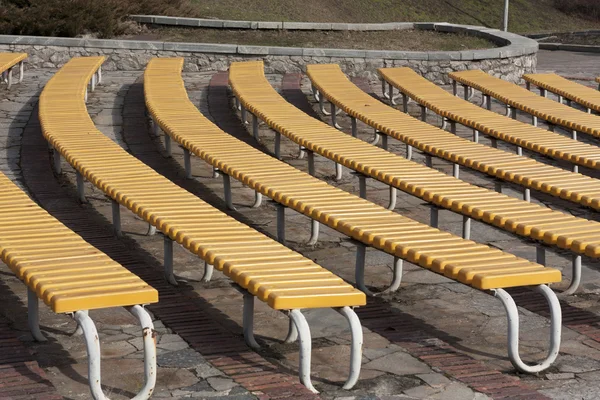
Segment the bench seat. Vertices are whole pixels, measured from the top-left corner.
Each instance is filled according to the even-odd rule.
[[[17,82],[22,82],[23,78],[24,70],[24,60],[29,56],[25,53],[0,53],[0,74],[1,80],[7,83],[9,90],[12,85],[13,81],[12,74],[13,68],[18,65],[19,66],[20,74]]]

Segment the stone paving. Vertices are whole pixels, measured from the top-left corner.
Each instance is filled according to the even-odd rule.
[[[338,388],[347,373],[349,332],[343,319],[329,310],[305,311],[313,336],[313,381],[324,399],[484,399],[490,397],[581,399],[600,398],[600,336],[592,339],[600,324],[590,323],[593,333],[578,330],[566,316],[560,356],[552,368],[536,377],[516,374],[506,356],[506,319],[501,304],[492,297],[407,263],[401,289],[396,294],[380,296],[358,313],[364,324],[365,344],[361,380],[352,392]],[[143,110],[138,106],[143,100],[138,72],[105,73],[104,82],[89,98],[88,109],[99,129],[143,161],[220,209],[224,209],[221,180],[211,178],[211,171],[201,160],[193,159],[194,181],[183,179],[183,151],[174,148],[173,159],[165,158],[163,139],[151,136]],[[210,356],[210,342],[201,347],[158,306],[153,314],[165,317],[154,322],[159,336],[157,398],[227,398],[236,399],[302,397],[309,395],[282,391],[279,395],[232,377],[231,368]],[[68,317],[56,315],[41,307],[42,329],[50,340],[42,344],[33,342],[27,330],[24,287],[3,264],[0,269],[2,307],[0,312],[31,353],[57,391],[66,399],[89,398],[85,349],[81,337],[71,336],[76,326]],[[42,142],[21,141],[39,134],[34,111],[39,91],[55,71],[43,69],[27,72],[25,81],[8,91],[0,85],[0,169],[27,190],[33,176],[48,176],[61,193],[51,201],[75,201],[74,172],[63,162],[64,175],[52,177],[49,162],[35,164],[23,173]],[[183,248],[175,248],[175,272],[180,285],[164,298],[166,303],[175,295],[190,308],[190,318],[206,312],[211,318],[204,323],[216,326],[235,343],[241,343],[241,296],[218,271],[210,283],[201,283],[203,265]],[[92,312],[100,333],[103,355],[103,384],[111,399],[130,398],[138,386],[142,370],[139,333],[132,318],[122,308]],[[288,245],[353,283],[355,245],[338,233],[323,227],[318,245],[306,246],[310,225],[306,217],[286,211]],[[287,331],[286,317],[257,301],[255,320],[257,339],[262,346],[255,361],[279,376],[296,383],[298,346],[280,343]],[[274,134],[261,126],[260,143],[256,145],[230,109],[218,113],[224,90],[209,85],[213,73],[184,73],[189,95],[202,112],[231,133],[265,151],[273,148]],[[110,245],[121,241],[125,255],[151,279],[159,278],[163,247],[160,236],[145,236],[146,224],[122,210],[124,239],[111,238]],[[545,355],[548,320],[519,297],[521,320],[521,351],[525,360],[535,360]],[[562,297],[564,307],[576,316],[581,314],[591,321],[599,315],[600,272],[597,261],[585,259],[583,287],[576,296]],[[270,235],[275,235],[275,208],[269,201],[257,210],[247,206],[253,202],[253,192],[233,180],[235,211],[230,215]],[[473,236],[477,240],[533,260],[536,252],[530,242],[474,221]],[[73,220],[84,214],[100,216],[91,222],[110,229],[110,203],[87,183],[88,204],[73,206]],[[501,393],[478,384],[476,380],[463,378],[442,361],[441,355],[457,357],[496,378],[497,386],[509,388]],[[376,290],[384,287],[391,277],[391,256],[375,251],[368,251],[367,284]],[[357,194],[359,182],[345,170],[342,182],[332,180],[333,163],[316,156],[317,177]],[[422,201],[400,192],[396,211],[421,222],[428,222],[429,209]],[[532,192],[535,200],[557,209],[595,220],[596,213]],[[547,264],[564,270],[565,282],[556,287],[563,288],[570,279],[569,258],[566,253],[550,251]],[[285,139],[282,148],[283,160],[305,171],[306,161],[297,159],[297,146]],[[383,205],[387,203],[388,189],[373,180],[368,180],[368,199]],[[459,234],[461,217],[446,211],[440,214],[440,228]],[[492,180],[461,168],[461,179],[493,189]],[[450,174],[451,165],[436,159],[433,166]],[[372,131],[360,123],[360,138],[371,137]],[[391,140],[391,151],[403,154],[405,147]],[[276,88],[281,88],[282,76],[268,76]],[[423,349],[445,349],[445,353],[426,354]],[[42,202],[44,192],[32,190],[32,196]],[[519,189],[507,188],[507,193],[520,197]],[[340,124],[348,129],[350,121],[341,117]],[[302,80],[302,90],[308,94],[308,81]],[[417,152],[414,160],[423,163],[425,158]],[[62,214],[74,228],[84,229]],[[470,131],[459,128],[459,134],[467,136]],[[494,110],[501,112],[503,107],[495,103]],[[441,122],[430,116],[431,123]]]

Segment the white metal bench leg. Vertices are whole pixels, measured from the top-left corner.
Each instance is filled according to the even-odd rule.
[[[18,82],[21,83],[23,81],[24,75],[24,61],[21,61],[19,64],[19,78]]]
[[[374,136],[372,140],[368,141],[369,144],[373,145],[377,145],[381,137],[381,135],[377,129],[374,129]]]
[[[96,74],[94,73],[90,81],[90,87],[92,92],[95,91],[96,85]]]
[[[82,329],[88,357],[88,378],[90,389],[92,396],[95,400],[107,400],[101,388],[101,359],[100,344],[97,331],[93,322],[86,312],[78,311],[73,314],[74,319]],[[128,308],[129,312],[136,316],[140,322],[142,327],[144,347],[144,384],[142,388],[132,400],[137,400],[148,399],[152,394],[156,381],[156,349],[154,339],[154,334],[153,324],[149,315],[141,306],[137,305]]]
[[[214,167],[213,166],[212,174],[212,178],[218,178],[220,174],[220,170],[218,168]]]
[[[421,113],[421,120],[424,122],[426,122],[427,118],[427,108],[424,106],[420,105]]]
[[[572,262],[572,278],[571,283],[567,289],[562,294],[570,295],[574,293],[577,289],[579,285],[581,280],[582,268],[582,257],[579,255],[573,255]]]
[[[203,275],[200,281],[205,283],[210,281],[212,278],[214,270],[214,266],[213,265],[208,263],[205,260],[204,271]]]
[[[406,158],[407,160],[411,160],[412,158],[413,148],[412,146],[407,144],[406,147]]]
[[[62,170],[61,163],[61,156],[60,152],[56,149],[53,149],[53,163],[54,169],[57,174],[61,174]]]
[[[40,330],[39,323],[39,300],[35,291],[28,287],[28,298],[27,302],[28,308],[28,326],[34,339],[39,342],[46,342],[47,340]]]
[[[389,186],[389,202],[387,208],[389,210],[394,210],[396,206],[397,198],[397,188],[393,186]]]
[[[189,150],[185,148],[184,149],[184,162],[185,176],[188,180],[193,178],[191,164],[191,155]]]
[[[505,107],[505,116],[507,117],[511,117],[512,113],[511,106],[508,104],[506,104]]]
[[[453,177],[458,179],[459,177],[460,172],[460,168],[459,164],[455,163],[453,165]]]
[[[152,126],[153,134],[155,137],[159,137],[161,132],[161,129],[158,123],[153,119],[152,120]]]
[[[366,286],[364,279],[365,272],[366,250],[366,245],[358,241],[357,246],[356,258],[355,273],[355,279],[357,288],[366,294],[370,296],[375,296]]]
[[[119,237],[123,236],[121,226],[120,205],[119,203],[114,200],[111,199],[112,211],[112,216],[113,228],[115,235]]]
[[[325,110],[324,103],[324,96],[322,96],[319,94],[318,96],[319,108],[321,112],[322,113],[326,116],[329,116],[330,114],[329,112]]]
[[[357,120],[356,118],[351,116],[350,118],[351,120],[351,132],[352,136],[356,138],[357,136]]]
[[[240,109],[242,122],[244,124],[248,124],[247,117],[247,113],[246,109],[242,106],[241,107],[241,111]]]
[[[240,101],[238,97],[234,97],[235,107],[235,109],[239,111],[240,109],[241,111],[241,105]]]
[[[320,228],[320,224],[319,221],[313,219],[312,221],[311,219],[311,235],[307,243],[307,244],[312,246],[316,244],[318,240]]]
[[[527,202],[530,202],[531,200],[531,190],[529,188],[525,188],[523,192],[523,200]]]
[[[86,203],[85,191],[84,180],[83,175],[78,171],[76,171],[76,183],[79,201],[82,203]]]
[[[384,150],[388,150],[389,148],[389,137],[385,134],[380,134],[382,141],[382,147]]]
[[[87,103],[88,99],[88,91],[87,87],[86,87],[84,95],[84,102]]]
[[[463,216],[462,229],[462,237],[465,239],[469,240],[471,235],[471,218],[467,216]]]
[[[532,125],[536,127],[538,126],[538,117],[534,115],[531,116],[532,120]]]
[[[335,163],[335,179],[336,181],[340,181],[343,177],[343,172],[342,165],[338,163]]]
[[[588,114],[591,114],[592,112],[591,108],[587,108],[586,111]]]
[[[577,140],[578,134],[577,130],[572,130],[571,135],[573,140]]]
[[[297,330],[295,325],[291,319],[289,319],[289,322],[288,333],[286,337],[283,342],[287,344],[294,343],[298,338],[298,330]]]
[[[342,110],[339,110],[337,109],[335,104],[334,103],[330,103],[331,113],[332,126],[336,128],[337,129],[341,130],[342,128],[337,122],[337,114]]]
[[[289,311],[289,316],[294,323],[298,331],[300,345],[299,364],[299,370],[300,382],[313,393],[318,393],[318,391],[313,387],[310,376],[311,364],[311,347],[312,347],[310,330],[307,322],[302,313],[299,310],[295,309]]]
[[[97,71],[98,79],[98,83],[99,85],[102,81],[102,67],[100,66]]]
[[[254,296],[246,291],[244,289],[243,294],[243,331],[244,339],[247,345],[251,348],[255,350],[260,349],[260,345],[256,342],[253,331],[254,327]]]
[[[318,102],[319,100],[320,94],[316,88],[311,83],[311,91],[315,100]]]
[[[366,199],[367,193],[366,181],[367,177],[363,174],[359,172],[355,172],[354,175],[358,176],[359,184],[359,197]]]
[[[524,363],[521,359],[519,353],[519,315],[517,307],[511,296],[504,289],[497,289],[493,290],[495,297],[499,298],[503,305],[506,311],[508,320],[508,354],[511,362],[515,368],[521,372],[528,373],[536,373],[547,369],[554,361],[558,357],[561,338],[561,329],[562,317],[560,304],[554,292],[547,285],[540,285],[535,288],[542,293],[548,302],[550,309],[550,344],[547,357],[541,362],[531,366]]]
[[[231,183],[230,176],[224,173],[222,173],[224,192],[225,202],[228,209],[232,210],[236,210],[236,209],[233,204],[232,200],[232,196]]]
[[[352,308],[346,306],[335,310],[344,316],[350,325],[351,335],[351,341],[350,370],[348,378],[342,388],[348,390],[352,389],[358,380],[360,374],[362,357],[363,333],[359,318],[358,317]]]
[[[485,104],[485,106],[487,110],[491,110],[492,106],[492,102],[491,97],[490,95],[486,95],[484,94],[483,96]]]
[[[79,336],[83,335],[83,331],[82,327],[78,324],[76,329],[73,333],[72,336]],[[86,314],[87,315],[89,315],[89,311],[87,310],[79,310],[82,312]]]
[[[12,75],[13,69],[12,67],[8,69],[7,74],[7,84],[8,84],[7,88],[10,89],[12,85]]]
[[[445,130],[446,130],[448,122],[448,119],[446,117],[442,117],[442,123],[440,127],[440,129]]]
[[[479,143],[479,131],[475,129],[473,129],[473,140],[475,143]]]
[[[253,208],[257,208],[261,206],[263,197],[261,193],[257,191],[255,191],[255,198],[254,203],[250,206]]]
[[[173,271],[173,261],[174,257],[173,250],[173,241],[169,237],[165,235],[164,238],[164,268],[165,280],[172,285],[177,286],[178,283],[174,276]]]
[[[383,79],[382,78],[381,84],[382,96],[386,99],[391,99],[391,89],[390,91],[388,87],[389,93],[389,95],[387,90],[386,92],[386,81]],[[392,86],[390,85],[389,85],[390,87]]]
[[[275,135],[274,151],[275,157],[276,159],[281,160],[281,134],[277,131],[276,130]]]
[[[156,230],[157,231],[155,226],[151,224],[148,224],[148,229],[146,235],[148,236],[152,236],[156,234]]]
[[[303,159],[306,154],[306,150],[304,146],[300,145],[299,146],[298,159]]]
[[[276,218],[277,222],[277,241],[281,243],[281,244],[285,244],[285,209],[286,207],[278,203],[275,203],[277,216]]]
[[[408,113],[408,96],[406,94],[402,93],[402,97],[403,111],[404,113]]]

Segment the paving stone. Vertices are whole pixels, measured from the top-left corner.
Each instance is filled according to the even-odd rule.
[[[570,355],[564,355],[558,358],[555,365],[560,372],[580,373],[593,371],[600,370],[600,361],[590,359],[586,357],[582,357]]]
[[[571,373],[547,373],[546,376],[547,379],[552,380],[556,380],[573,379],[575,376],[575,374]]]
[[[164,367],[187,368],[193,368],[205,363],[206,363],[205,359],[195,351],[190,349],[185,349],[183,350],[175,351],[167,353],[157,357],[157,362],[159,366]]]
[[[432,370],[427,365],[408,354],[400,351],[376,359],[364,365],[363,368],[368,369],[373,369],[391,373],[397,375],[408,375],[428,373]]]
[[[217,391],[224,391],[232,389],[232,388],[237,386],[239,385],[232,380],[233,379],[218,377],[210,377],[206,380],[212,388]]]
[[[451,381],[445,376],[441,374],[437,373],[430,373],[426,374],[420,374],[416,375],[416,376],[424,381],[424,382],[433,387],[438,387],[443,386],[450,383]]]
[[[202,364],[194,368],[197,375],[201,378],[207,378],[217,376],[223,376],[224,374],[219,370],[211,366],[210,364],[206,363],[207,364]]]

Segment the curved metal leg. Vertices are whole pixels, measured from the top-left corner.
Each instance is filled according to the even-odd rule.
[[[473,140],[475,143],[479,143],[479,131],[475,129],[473,131]]]
[[[247,345],[251,348],[255,350],[260,349],[260,345],[256,342],[253,332],[254,321],[253,317],[254,309],[254,296],[244,290],[243,297],[243,329],[244,339]]]
[[[312,246],[316,244],[318,240],[320,228],[320,224],[319,221],[313,219],[312,221],[311,219],[311,235],[307,244]]]
[[[314,97],[317,102],[319,102],[321,97],[320,94],[320,92],[312,85],[311,84],[311,89]]]
[[[31,332],[32,336],[36,341],[41,342],[46,342],[47,340],[40,330],[39,323],[39,301],[35,291],[28,287],[28,325]]]
[[[535,288],[542,293],[548,302],[550,309],[550,319],[551,325],[550,330],[550,344],[547,357],[541,362],[532,366],[525,364],[521,359],[519,355],[519,318],[517,306],[511,296],[504,289],[497,289],[493,290],[495,297],[499,298],[503,305],[506,311],[508,320],[508,352],[510,360],[514,367],[518,370],[525,373],[536,373],[547,369],[555,360],[559,353],[561,337],[561,329],[562,317],[560,304],[554,292],[545,285],[540,285]]]
[[[224,195],[227,208],[231,210],[236,210],[232,202],[232,197],[231,184],[229,175],[222,173],[224,190]]]
[[[574,293],[577,289],[579,285],[581,280],[582,266],[582,259],[580,255],[573,255],[572,264],[572,278],[571,283],[567,289],[562,294],[570,295]]]
[[[298,159],[303,159],[306,154],[306,149],[301,145],[299,145],[299,148]]]
[[[129,312],[137,318],[140,323],[142,330],[144,349],[144,385],[133,400],[137,400],[148,399],[152,395],[156,381],[157,372],[156,369],[156,351],[155,336],[156,336],[152,320],[146,310],[141,305],[135,305],[135,306],[127,308]]]
[[[253,208],[257,208],[261,206],[262,202],[262,195],[260,192],[256,191],[255,192],[255,200],[251,207]]]
[[[344,316],[350,325],[351,335],[351,339],[350,372],[347,380],[342,388],[348,390],[352,389],[358,380],[360,374],[362,357],[363,333],[359,318],[351,308],[346,306],[335,310]]]
[[[148,236],[152,236],[157,233],[155,232],[157,231],[156,227],[150,224],[148,224],[148,230],[146,235]]]
[[[81,336],[83,333],[82,327],[79,325],[77,325],[77,327],[75,331],[73,332],[72,336]],[[89,315],[89,311],[87,310],[80,310],[80,311],[85,313],[88,315]]]
[[[289,324],[288,333],[285,339],[284,338],[284,343],[288,344],[293,343],[297,340],[298,336],[298,330],[297,330],[295,325],[291,319],[289,319]]]
[[[89,316],[84,311],[78,311],[73,314],[73,317],[78,324],[82,329],[88,357],[88,379],[91,393],[93,398],[97,400],[107,400],[101,388],[101,377],[100,364],[101,360],[100,343],[95,325]]]
[[[212,278],[212,277],[214,270],[214,266],[205,262],[204,271],[203,277],[201,278],[201,282],[209,282]]]
[[[506,104],[506,111],[505,116],[507,117],[511,117],[512,112],[511,108],[512,108],[510,105]]]
[[[452,80],[452,92],[454,96],[457,96],[458,94],[458,90],[457,88],[458,84],[456,80]]]
[[[381,85],[382,95],[384,98],[385,99],[391,99],[391,97],[386,90],[386,81],[383,79],[382,78]]]
[[[406,159],[411,161],[413,152],[413,147],[407,144],[406,147]]]
[[[325,110],[324,103],[324,97],[320,95],[319,96],[318,100],[319,102],[319,107],[320,111],[326,116],[329,116],[330,114],[329,112]]]
[[[300,343],[299,370],[300,382],[313,393],[319,393],[313,386],[310,378],[311,360],[311,336],[308,324],[302,313],[298,309],[289,311],[289,317],[294,323],[297,329]]]
[[[389,202],[387,208],[389,210],[394,210],[396,206],[397,198],[397,188],[392,186],[389,186],[389,194],[390,192]]]
[[[364,280],[364,276],[366,253],[366,246],[362,243],[358,243],[357,246],[356,258],[355,275],[356,284],[358,289],[362,291],[366,294],[370,296],[375,296],[366,286]]]
[[[338,113],[340,113],[341,109],[337,109],[335,104],[334,103],[330,103],[331,113],[332,126],[336,128],[337,129],[341,130],[342,128],[337,122],[336,118]]]
[[[335,179],[336,181],[340,181],[343,177],[343,174],[342,165],[338,163],[335,163]]]
[[[178,283],[174,276],[173,271],[173,242],[168,236],[164,236],[164,268],[165,280],[172,285],[177,286]]]
[[[21,83],[23,81],[24,75],[24,63],[22,60],[19,64],[19,78],[18,82]]]
[[[372,140],[370,141],[368,141],[368,143],[373,145],[377,145],[381,137],[381,134],[375,128],[374,132],[374,136]]]
[[[468,96],[467,100],[471,100],[474,96],[475,95],[475,91],[474,88],[470,87],[468,89]]]
[[[402,94],[400,93],[395,96],[393,96],[390,100],[391,104],[394,106],[398,105],[397,100],[397,99],[402,97]]]
[[[220,172],[218,168],[213,167],[212,176],[212,178],[218,178],[220,174],[218,173]]]

